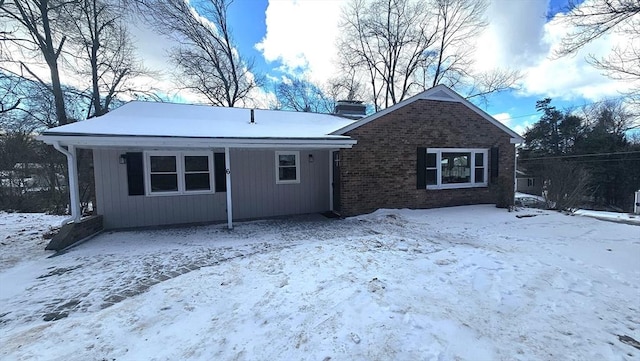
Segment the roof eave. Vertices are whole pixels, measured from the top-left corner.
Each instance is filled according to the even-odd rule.
[[[49,144],[58,143],[62,145],[70,145],[89,148],[99,147],[140,148],[218,148],[222,147],[237,148],[304,148],[323,149],[350,148],[358,142],[348,137],[308,138],[218,138],[196,137],[167,137],[145,136],[116,136],[94,135],[71,135],[43,134],[35,138]]]

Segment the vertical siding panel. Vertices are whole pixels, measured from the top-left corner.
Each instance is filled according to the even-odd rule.
[[[123,217],[123,209],[120,194],[120,180],[119,173],[117,167],[119,164],[116,160],[117,151],[109,151],[107,159],[108,175],[110,182],[110,188],[109,186],[113,210],[113,215],[114,221],[118,224],[122,223],[123,219],[127,220],[127,217]],[[111,176],[116,174],[116,177]]]
[[[244,207],[243,196],[241,190],[241,180],[242,176],[241,172],[241,168],[239,164],[241,155],[238,150],[230,150],[230,158],[231,180],[232,185],[231,185],[233,213],[233,219],[238,219],[243,217],[243,213],[245,212]]]
[[[243,183],[246,176],[243,172],[244,168],[243,164],[244,159],[243,158],[244,153],[240,150],[234,150],[230,155],[230,161],[232,169],[231,177],[232,187],[231,186],[232,195],[233,213],[234,219],[241,219],[246,217],[248,203],[246,200],[246,190]]]
[[[260,168],[256,167],[256,173],[254,176],[256,182],[260,181],[262,182],[255,187],[259,189],[263,199],[256,198],[256,202],[259,211],[258,216],[277,215],[276,209],[278,204],[275,179],[275,151],[266,151],[261,154]]]
[[[255,218],[322,211],[329,209],[328,151],[300,151],[301,184],[276,184],[275,152],[271,150],[251,150],[232,150],[231,155],[234,219]],[[173,196],[128,196],[127,187],[126,167],[119,163],[119,155],[127,151],[102,149],[94,151],[95,173],[97,190],[98,212],[105,217],[105,228],[119,228],[193,222],[222,221],[226,220],[226,192],[203,195]],[[314,155],[314,163],[308,163],[309,152]]]
[[[103,160],[104,152],[97,149],[93,151],[94,169],[94,176],[96,199],[96,213],[104,216],[105,212],[104,195],[104,171]],[[107,220],[103,218],[103,222],[107,223]]]
[[[238,151],[237,173],[239,176],[238,182],[239,188],[235,191],[242,196],[240,198],[242,204],[241,205],[243,212],[239,218],[250,218],[255,211],[255,199],[256,193],[254,176],[255,166],[251,162],[249,151],[245,150]]]

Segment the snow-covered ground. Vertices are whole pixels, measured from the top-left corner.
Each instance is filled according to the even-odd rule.
[[[630,339],[640,340],[640,227],[540,210],[509,212],[487,205],[428,210],[386,210],[343,220],[310,217],[240,223],[229,232],[222,225],[149,231],[105,233],[57,257],[49,258],[40,235],[61,219],[48,216],[0,214],[0,360],[640,360],[640,351]]]
[[[574,214],[577,215],[591,217],[603,220],[606,220],[618,222],[623,222],[631,224],[636,224],[640,225],[640,215],[630,214],[626,213],[610,212],[598,211],[584,210],[580,209],[575,211]]]

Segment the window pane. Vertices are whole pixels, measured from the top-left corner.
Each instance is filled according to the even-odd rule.
[[[436,166],[436,154],[434,153],[427,153],[426,163],[426,167],[431,168],[435,168]]]
[[[150,156],[151,172],[176,172],[176,156]]]
[[[484,181],[484,168],[476,168],[475,171],[475,182],[478,183],[483,183]]]
[[[294,167],[280,167],[279,170],[279,180],[283,181],[288,180],[296,180],[296,168]]]
[[[426,172],[426,184],[429,185],[436,185],[437,183],[436,176],[437,178],[437,170],[435,169],[428,169]]]
[[[469,161],[472,153],[442,153],[441,171],[442,171],[442,184],[455,183],[470,183],[471,179],[470,175],[471,171]]]
[[[484,158],[484,154],[482,153],[475,153],[475,166],[477,167],[484,166],[483,160]]]
[[[295,160],[295,155],[293,154],[289,154],[291,155],[279,155],[279,166],[294,166],[296,165]]]
[[[201,171],[208,172],[209,168],[208,156],[185,156],[185,171],[188,172]]]
[[[151,192],[165,192],[178,191],[178,183],[177,174],[151,174]]]
[[[210,190],[210,178],[209,173],[194,173],[190,174],[185,174],[185,187],[187,191],[204,190]]]

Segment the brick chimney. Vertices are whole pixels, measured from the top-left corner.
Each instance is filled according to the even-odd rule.
[[[334,114],[343,117],[351,119],[358,119],[366,117],[366,105],[362,101],[348,100],[341,100],[336,103]]]

